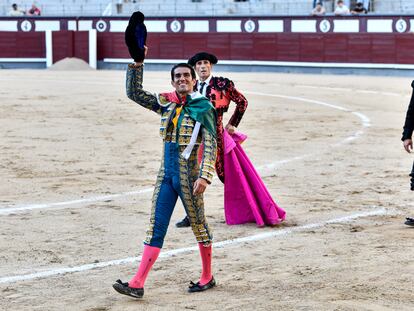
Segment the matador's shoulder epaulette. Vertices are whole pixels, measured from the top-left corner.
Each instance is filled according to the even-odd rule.
[[[164,107],[168,106],[171,102],[169,97],[164,93],[157,95],[158,102],[160,105],[160,106]]]
[[[213,77],[213,84],[214,88],[220,91],[226,90],[229,86],[233,85],[233,82],[227,78],[221,77]]]
[[[162,106],[166,106],[172,103],[180,103],[180,99],[179,99],[177,94],[176,91],[171,91],[173,92],[168,92],[160,93],[158,99],[160,105]]]

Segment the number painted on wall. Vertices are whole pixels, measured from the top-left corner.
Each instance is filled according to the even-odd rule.
[[[244,24],[245,31],[250,33],[255,31],[256,27],[256,25],[254,21],[252,20],[247,20]]]
[[[408,26],[406,21],[402,19],[400,19],[396,21],[396,30],[400,33],[406,32]]]
[[[170,27],[171,31],[175,32],[179,32],[181,30],[182,26],[180,21],[176,20],[175,20],[171,22]]]
[[[325,19],[321,21],[319,25],[319,28],[321,32],[325,33],[329,32],[331,28],[331,24],[329,20],[328,20]]]

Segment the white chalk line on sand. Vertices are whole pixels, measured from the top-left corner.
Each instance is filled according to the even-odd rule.
[[[71,200],[58,202],[34,204],[19,206],[11,206],[9,205],[4,207],[0,206],[0,216],[26,212],[34,210],[45,209],[62,209],[71,206],[71,207],[76,206],[81,207],[85,204],[97,202],[102,202],[124,197],[144,194],[153,191],[153,187],[134,191],[98,196],[93,196],[88,198]],[[343,107],[315,100],[299,97],[275,94],[271,94],[258,92],[251,92],[247,91],[244,93],[248,94],[292,100],[310,103],[354,114],[356,116],[360,119],[364,128],[370,127],[370,118],[359,112],[355,112]],[[268,170],[295,161],[307,158],[316,154],[315,152],[307,154],[277,161],[257,167],[258,170]],[[364,132],[363,130],[359,130],[352,135],[331,146],[336,147],[351,141],[361,136]]]
[[[359,93],[368,94],[377,94],[389,96],[394,96],[398,97],[405,96],[409,96],[408,94],[406,95],[402,95],[398,93],[388,92],[377,91],[373,90],[369,90],[353,89],[347,88],[333,87],[323,86],[303,85],[295,85],[296,88],[296,86],[306,88],[316,89],[320,90],[322,89],[336,91],[343,91],[355,93],[355,92]]]
[[[0,215],[8,215],[16,213],[23,212],[31,210],[53,208],[60,209],[66,206],[76,205],[88,203],[101,202],[109,201],[121,197],[138,195],[151,192],[154,188],[147,188],[138,190],[120,193],[116,194],[112,194],[100,196],[94,196],[86,198],[59,202],[49,203],[34,204],[26,205],[18,207],[8,207],[0,209]]]
[[[276,237],[289,235],[297,232],[301,232],[312,229],[320,228],[330,224],[341,223],[345,223],[359,218],[392,214],[392,212],[385,209],[378,209],[372,211],[357,213],[350,215],[332,219],[317,223],[313,223],[301,226],[283,229],[276,231],[270,231],[250,236],[239,238],[226,240],[214,243],[214,248],[224,248],[227,246],[257,241]],[[87,264],[71,267],[65,267],[44,271],[37,272],[33,273],[10,276],[5,276],[0,278],[0,284],[15,283],[15,282],[31,280],[41,278],[45,278],[60,275],[78,272],[82,272],[94,269],[127,264],[139,261],[141,257],[130,257],[126,258],[96,263]],[[176,255],[188,253],[198,250],[198,246],[194,247],[187,247],[175,249],[169,251],[161,252],[158,258],[170,258]]]

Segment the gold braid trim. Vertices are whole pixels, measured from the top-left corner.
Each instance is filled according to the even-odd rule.
[[[197,161],[197,151],[193,150],[188,162],[181,158],[179,162],[180,173],[181,198],[188,217],[194,234],[196,238],[197,242],[207,245],[212,244],[212,235],[205,218],[204,209],[204,204],[203,195],[193,195],[193,184],[198,178],[199,169]]]

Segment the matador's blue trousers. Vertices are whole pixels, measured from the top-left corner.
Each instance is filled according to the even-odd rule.
[[[203,194],[193,195],[193,184],[198,177],[197,151],[195,150],[188,161],[181,157],[178,144],[171,142],[165,142],[163,160],[154,192],[152,202],[152,209],[149,229],[147,231],[147,236],[144,243],[151,246],[162,248],[164,240],[168,227],[178,196],[179,196],[183,204],[191,225],[192,230],[198,242],[208,245],[212,242],[212,236],[205,218],[204,211]]]
[[[164,177],[161,182],[160,188],[155,205],[155,210],[152,215],[154,223],[152,234],[149,245],[156,247],[162,248],[164,240],[168,227],[178,196],[181,196],[181,192],[179,170],[179,161],[178,146],[176,143],[166,142],[164,148]]]

